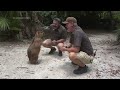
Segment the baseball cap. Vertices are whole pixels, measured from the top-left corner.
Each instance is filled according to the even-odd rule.
[[[66,24],[70,22],[77,23],[77,22],[76,18],[73,17],[69,17],[66,19],[67,20],[61,23]]]

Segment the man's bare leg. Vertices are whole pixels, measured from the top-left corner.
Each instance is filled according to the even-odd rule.
[[[87,66],[82,62],[80,60],[77,56],[77,54],[73,52],[70,52],[69,55],[69,57],[71,61],[79,66],[79,68],[74,70],[73,73],[76,74],[81,74],[87,72]]]
[[[49,48],[51,49],[49,53],[49,54],[53,54],[56,50],[55,46],[54,48],[51,40],[52,39],[46,39],[42,44],[44,47]]]
[[[64,45],[63,43],[59,43],[57,46],[58,50],[59,50],[59,54],[57,55],[62,56],[62,50],[61,52],[60,48],[65,46]]]

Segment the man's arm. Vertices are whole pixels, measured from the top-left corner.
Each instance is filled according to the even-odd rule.
[[[65,39],[61,39],[56,41],[57,43],[61,43],[65,42]]]
[[[66,40],[62,39],[59,39],[61,40],[56,40],[58,41],[54,40],[51,42],[54,44],[62,43]]]
[[[61,51],[65,51],[78,53],[80,51],[80,47],[73,47],[69,48],[63,47],[62,46]]]
[[[82,39],[82,34],[78,32],[75,32],[74,41],[73,46],[70,48],[66,48],[64,47],[60,49],[63,51],[65,51],[78,53],[80,50]]]

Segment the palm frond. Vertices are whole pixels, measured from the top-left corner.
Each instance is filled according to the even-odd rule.
[[[9,20],[3,17],[0,17],[0,30],[6,30],[10,28],[9,25]]]

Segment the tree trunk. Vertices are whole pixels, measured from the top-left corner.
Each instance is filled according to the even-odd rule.
[[[24,12],[20,12],[20,16],[23,17],[22,21],[23,35],[24,35],[29,39],[33,37],[34,37],[34,36],[36,32],[36,31],[41,30],[41,27],[44,26],[40,21],[39,19],[36,11],[32,11],[26,12],[28,11]],[[27,18],[30,17],[30,19]]]
[[[33,11],[32,12],[32,25],[31,29],[32,27],[31,33],[32,31],[32,36],[34,36],[36,32],[36,31],[41,30],[41,28],[43,25],[40,21],[38,17],[37,12]]]

